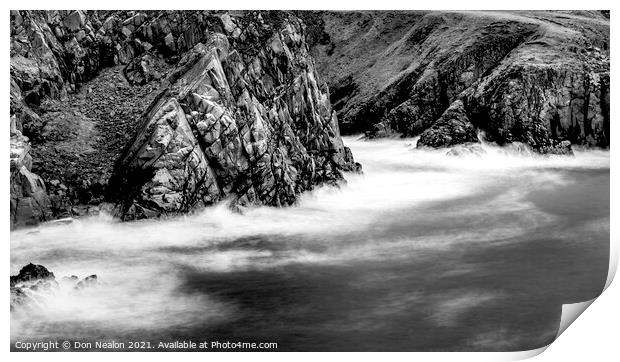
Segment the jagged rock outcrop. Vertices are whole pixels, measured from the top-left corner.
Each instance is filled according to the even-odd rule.
[[[10,307],[12,311],[17,307],[26,305],[36,301],[36,295],[42,292],[46,292],[58,285],[53,274],[43,266],[30,263],[23,267],[17,275],[10,276]]]
[[[239,17],[221,16],[224,33],[211,33],[184,56],[165,81],[169,86],[154,103],[145,117],[141,131],[118,163],[114,180],[119,187],[120,213],[125,218],[143,218],[188,211],[232,196],[236,204],[260,204],[280,206],[293,204],[298,194],[320,183],[333,183],[342,179],[342,172],[359,170],[360,165],[354,163],[350,150],[344,146],[340,138],[337,119],[331,108],[326,87],[320,84],[304,40],[304,25],[295,17],[280,13],[277,19],[264,19],[261,13],[249,13]]]
[[[26,308],[34,308],[48,297],[54,294],[60,288],[68,284],[74,290],[78,291],[87,288],[93,287],[97,285],[97,275],[91,275],[81,280],[77,276],[63,277],[60,283],[56,280],[54,273],[50,272],[46,267],[30,263],[21,268],[18,274],[10,276],[10,307],[11,311]]]
[[[22,135],[21,131],[16,128],[16,115],[11,116],[10,155],[10,213],[12,226],[30,225],[51,219],[50,204],[50,200],[47,194],[44,182],[39,176],[31,172],[32,164],[32,158],[29,153],[30,149],[28,138]]]
[[[523,142],[543,152],[557,148],[557,144],[564,141],[582,145],[604,147],[609,147],[609,54],[594,45],[576,46],[575,52],[569,56],[562,56],[556,53],[552,59],[540,59],[539,54],[543,54],[551,49],[553,42],[559,39],[543,39],[528,42],[529,48],[515,50],[501,67],[497,68],[477,85],[464,94],[473,118],[477,120],[478,126],[486,130],[489,138],[501,143],[518,141]]]
[[[26,161],[29,184],[39,186],[28,191],[12,176],[11,196],[17,206],[11,208],[12,227],[22,225],[26,213],[34,221],[80,214],[80,210],[100,210],[99,204],[107,198],[122,204],[123,215],[139,217],[186,211],[230,196],[242,203],[285,205],[292,203],[299,193],[323,182],[333,182],[342,179],[341,171],[360,169],[340,139],[337,120],[331,109],[327,87],[320,82],[304,40],[304,25],[287,12],[147,11],[11,11],[11,113],[15,121],[15,129],[26,137],[11,139],[15,149],[25,150],[19,158]],[[128,169],[116,172],[116,181],[109,183],[115,164]],[[119,180],[127,181],[127,194],[114,183]],[[148,155],[157,155],[157,159],[145,161]]]
[[[43,266],[30,263],[21,269],[17,275],[10,277],[10,284],[15,285],[21,283],[37,281],[41,280],[45,281],[55,278],[53,273]]]
[[[422,133],[417,143],[418,148],[426,146],[436,148],[449,146],[477,141],[477,133],[475,128],[471,123],[468,118],[462,102],[459,99],[450,106],[434,124]]]
[[[594,11],[472,11],[444,12],[426,11],[422,12],[344,12],[298,13],[312,25],[312,50],[320,71],[329,81],[334,107],[338,113],[345,133],[365,132],[371,137],[398,133],[405,136],[419,135],[438,121],[443,113],[454,101],[461,100],[468,118],[475,127],[486,132],[488,138],[501,144],[509,142],[525,142],[538,152],[565,152],[561,142],[603,147],[609,146],[609,13]]]

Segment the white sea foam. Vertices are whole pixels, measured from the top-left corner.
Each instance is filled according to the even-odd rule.
[[[198,214],[164,221],[149,220],[121,224],[106,215],[80,219],[68,224],[49,223],[33,228],[11,232],[11,273],[16,274],[20,267],[30,262],[45,265],[58,276],[97,274],[102,282],[100,287],[78,293],[62,290],[48,297],[40,314],[12,315],[12,335],[51,334],[44,323],[85,321],[119,329],[156,328],[190,324],[197,315],[217,321],[233,317],[234,306],[226,305],[213,298],[180,293],[177,288],[183,281],[183,267],[190,267],[202,271],[226,272],[238,270],[265,269],[291,264],[334,264],[405,258],[425,258],[426,253],[453,248],[466,248],[473,243],[509,243],[527,230],[554,225],[556,217],[539,209],[525,197],[531,190],[545,190],[572,182],[562,171],[568,169],[609,169],[609,153],[605,151],[575,151],[575,157],[543,156],[517,152],[482,143],[483,155],[447,156],[445,150],[421,150],[415,148],[416,139],[366,141],[351,136],[344,140],[364,169],[363,175],[346,175],[348,183],[338,189],[323,187],[303,195],[297,206],[286,208],[255,207],[236,214],[223,205],[208,208]],[[276,245],[236,247],[235,240],[257,236],[269,240],[274,235]]]

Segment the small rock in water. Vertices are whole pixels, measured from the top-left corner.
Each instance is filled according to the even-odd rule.
[[[571,142],[567,140],[556,142],[552,142],[552,145],[543,148],[542,151],[547,154],[560,155],[574,156]]]
[[[12,312],[19,307],[32,307],[40,304],[46,297],[54,294],[61,286],[56,280],[54,274],[45,267],[41,265],[37,265],[30,263],[23,267],[17,275],[10,276],[10,308]],[[60,280],[62,284],[74,285],[74,289],[77,290],[97,285],[97,275],[93,274],[78,282],[79,278],[74,275],[64,277]]]
[[[87,287],[91,287],[97,284],[98,282],[97,275],[94,274],[89,276],[78,282],[76,286],[75,287],[76,290],[82,289]]]
[[[26,305],[33,300],[31,292],[35,292],[48,291],[58,286],[53,273],[43,266],[30,263],[21,269],[18,275],[10,276],[10,309],[13,310],[17,307]]]
[[[16,276],[10,276],[10,282],[11,286],[22,283],[39,281],[40,280],[55,279],[54,274],[42,265],[37,265],[30,263],[28,265],[24,266]]]
[[[28,298],[27,294],[20,288],[17,288],[11,287],[10,292],[10,310],[12,311],[18,306],[24,305],[27,302]]]

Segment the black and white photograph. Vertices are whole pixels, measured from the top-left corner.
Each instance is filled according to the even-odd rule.
[[[568,312],[601,296],[616,272],[611,238],[610,18],[617,15],[609,10],[414,10],[349,9],[329,10],[200,10],[205,6],[227,7],[227,3],[193,4],[196,9],[134,10],[21,10],[19,1],[4,12],[10,26],[10,85],[4,116],[10,119],[10,209],[5,233],[10,287],[10,312],[6,310],[11,352],[139,352],[499,352],[544,351],[577,317]],[[80,5],[97,9],[106,4],[93,2]]]

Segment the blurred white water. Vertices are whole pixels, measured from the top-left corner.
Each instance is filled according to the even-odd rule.
[[[609,169],[609,151],[575,151],[575,157],[543,156],[507,149],[484,143],[480,146],[485,152],[457,157],[446,155],[447,150],[421,150],[415,148],[416,139],[396,139],[369,141],[349,137],[344,139],[365,172],[360,175],[346,174],[347,184],[339,188],[319,188],[302,196],[297,206],[281,209],[262,207],[247,209],[242,214],[230,212],[223,204],[209,208],[195,215],[163,221],[152,220],[120,223],[105,215],[77,220],[68,224],[51,223],[11,232],[11,275],[28,262],[44,265],[59,278],[66,275],[85,276],[96,273],[102,282],[99,287],[79,292],[64,288],[47,297],[41,310],[12,314],[11,335],[32,337],[55,335],[57,324],[70,322],[96,326],[101,333],[147,329],[153,330],[215,321],[236,319],[235,307],[201,294],[183,294],[176,291],[185,267],[217,272],[270,268],[290,264],[337,264],[379,259],[424,258],[427,252],[458,247],[474,240],[478,243],[505,241],[534,228],[550,226],[557,222],[557,217],[536,207],[524,196],[533,190],[541,191],[572,183],[562,171]],[[280,248],[217,247],[241,239],[275,234],[285,245]],[[415,225],[418,231],[411,233],[380,229],[398,228],[408,223]],[[469,197],[481,198],[474,208],[457,201]],[[436,209],[433,205],[452,201],[455,207]],[[355,242],[338,242],[353,233]],[[445,222],[443,227],[428,229],[424,226]],[[463,297],[454,297],[459,305]]]

